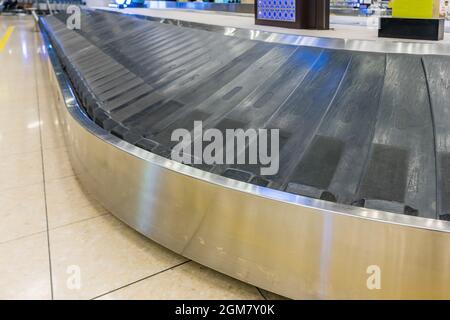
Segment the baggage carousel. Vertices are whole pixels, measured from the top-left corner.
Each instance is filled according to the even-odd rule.
[[[66,14],[42,18],[40,23],[51,59],[50,71],[61,99],[60,117],[65,127],[72,163],[83,184],[116,216],[144,235],[180,254],[234,277],[291,298],[450,298],[450,197],[450,56],[435,54],[410,54],[407,44],[398,43],[396,53],[349,49],[334,40],[319,39],[288,44],[284,41],[274,41],[279,35],[253,41],[254,36],[229,36],[224,28],[195,25],[183,26],[97,10],[82,10],[81,30],[73,31],[66,28]],[[261,165],[185,165],[170,159],[172,147],[171,134],[177,127],[193,131],[194,121],[202,120],[204,129],[280,129],[279,173],[261,176]],[[381,288],[373,288],[367,284],[373,270],[380,270]]]

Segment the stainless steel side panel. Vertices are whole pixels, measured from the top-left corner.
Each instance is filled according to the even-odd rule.
[[[66,78],[50,48],[49,73],[54,82],[54,89],[59,101],[59,114],[64,127],[72,164],[84,187],[94,194],[114,215],[147,237],[184,256],[238,279],[291,298],[350,299],[361,298],[404,299],[429,298],[450,299],[450,223],[333,204],[250,185],[200,171],[155,155],[131,145],[109,134],[91,122],[79,107]],[[373,288],[377,275],[380,280],[380,289]]]

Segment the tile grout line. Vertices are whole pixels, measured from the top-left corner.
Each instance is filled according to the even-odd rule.
[[[50,278],[51,300],[54,300],[53,277],[51,256],[50,239],[49,225],[48,216],[48,210],[47,199],[46,186],[45,175],[44,156],[43,146],[42,131],[42,125],[39,125],[39,132],[40,146],[41,158],[42,174],[43,184],[44,202],[45,206],[46,226],[47,244],[48,250],[49,272]],[[40,124],[42,120],[41,118],[40,103],[38,82],[37,67],[36,58],[37,52],[34,52],[34,74],[36,90],[35,90],[37,102],[38,120]],[[36,43],[36,36],[37,35],[33,34],[34,45],[35,50],[37,46]]]
[[[5,240],[0,242],[0,245],[7,244],[12,242],[17,241],[28,238],[28,237],[32,237],[43,233],[47,231],[45,230],[41,230],[43,231],[39,231],[24,235],[14,238]]]
[[[51,228],[49,228],[49,231],[52,231],[67,227],[76,224],[84,222],[98,218],[107,216],[109,215],[114,217],[110,212],[106,211],[96,216],[90,217],[75,221],[64,224]]]
[[[193,261],[189,259],[183,262],[157,272],[150,275],[134,281],[119,287],[111,290],[107,292],[94,297],[89,300],[95,300],[101,297],[105,296],[109,294],[117,291],[135,284],[153,277],[181,266],[190,262],[192,262]]]
[[[110,212],[106,211],[96,216],[90,217],[75,221],[56,226],[56,227],[51,228],[49,227],[48,231],[52,231],[67,227],[72,225],[101,217],[107,216],[109,215],[113,216]],[[23,239],[47,232],[47,230],[41,230],[43,231],[39,231],[24,235],[14,238],[3,241],[0,242],[0,245],[4,244]]]

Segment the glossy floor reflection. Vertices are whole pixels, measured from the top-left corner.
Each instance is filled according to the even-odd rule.
[[[116,219],[82,189],[70,166],[62,132],[59,126],[57,114],[57,102],[52,92],[46,69],[47,57],[39,33],[34,31],[34,23],[30,17],[0,17],[0,38],[10,25],[16,27],[0,53],[1,78],[0,83],[0,299],[217,299],[273,299],[277,296],[223,275],[188,260],[164,248],[142,236]]]

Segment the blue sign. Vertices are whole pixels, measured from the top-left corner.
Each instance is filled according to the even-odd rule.
[[[264,20],[282,21],[291,22],[296,22],[295,7],[295,0],[257,0],[257,19]]]

